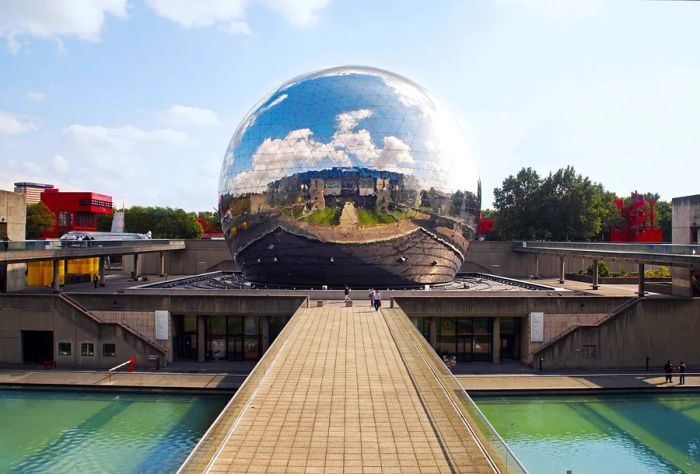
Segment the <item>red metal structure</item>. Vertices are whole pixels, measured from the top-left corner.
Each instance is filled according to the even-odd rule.
[[[41,193],[41,200],[56,216],[56,228],[52,231],[42,233],[42,238],[57,238],[70,231],[96,231],[96,218],[98,214],[110,214],[112,210],[112,196],[89,192],[62,192],[56,188],[51,188]]]
[[[655,218],[654,214],[655,204],[652,198],[648,203],[643,195],[633,192],[630,199],[630,204],[626,206],[623,199],[616,199],[614,202],[619,212],[622,219],[622,223],[620,227],[613,227],[610,233],[612,242],[648,242],[655,243],[662,242],[662,231],[659,227],[655,225]]]
[[[207,222],[205,218],[198,217],[196,219],[202,229],[202,239],[223,238],[223,232],[217,231],[213,225]]]
[[[495,219],[485,219],[481,212],[478,227],[478,231],[477,233],[478,237],[483,237],[487,234],[494,231],[495,225]]]

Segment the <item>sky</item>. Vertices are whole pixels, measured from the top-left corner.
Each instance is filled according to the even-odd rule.
[[[116,205],[176,206],[192,211],[213,210],[217,203],[219,174],[227,145],[242,118],[261,98],[295,75],[331,66],[364,65],[393,71],[418,83],[445,104],[461,125],[470,146],[464,157],[477,163],[484,192],[483,208],[492,206],[492,190],[522,167],[532,167],[542,175],[568,165],[622,196],[634,191],[659,193],[662,199],[700,193],[700,2],[671,1],[457,0],[453,1],[273,0],[0,0],[0,189],[12,189],[14,181],[49,182],[64,190],[85,190],[112,195]]]

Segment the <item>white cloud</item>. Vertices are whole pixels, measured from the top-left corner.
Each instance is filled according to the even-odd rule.
[[[328,4],[330,0],[260,0],[264,5],[280,14],[291,24],[298,27],[306,27],[315,24],[319,18],[319,12],[325,8]]]
[[[17,135],[35,130],[37,127],[34,123],[6,112],[0,111],[0,135],[6,135],[8,136]]]
[[[67,159],[61,155],[55,155],[51,161],[51,168],[54,172],[62,174],[66,172],[69,168],[69,164]]]
[[[142,130],[132,126],[118,127],[113,128],[101,126],[89,126],[76,124],[68,127],[63,130],[64,135],[74,144],[80,147],[85,151],[91,152],[102,156],[108,154],[133,156],[138,150],[144,147],[159,146],[183,146],[187,141],[187,133],[170,129],[160,129],[149,131]]]
[[[215,112],[209,109],[185,106],[181,105],[172,105],[162,116],[162,120],[169,125],[178,128],[201,127],[213,127],[221,124],[219,118]]]
[[[40,92],[34,91],[28,91],[25,95],[26,98],[29,102],[36,103],[43,101],[45,97],[45,94]]]
[[[154,10],[157,15],[177,23],[186,28],[217,26],[231,33],[249,33],[250,29],[245,19],[246,0],[214,0],[202,1],[180,0],[147,0],[149,7]]]
[[[6,38],[9,49],[14,53],[18,52],[20,48],[19,37],[30,36],[45,39],[67,37],[73,36],[88,41],[98,41],[107,15],[112,15],[123,18],[127,17],[127,0],[22,0],[0,2],[0,37]]]
[[[357,129],[360,122],[372,116],[372,111],[368,109],[361,109],[340,114],[336,118],[336,130],[330,141],[326,143],[316,140],[309,128],[292,130],[282,139],[265,139],[252,156],[252,169],[239,173],[225,183],[226,188],[240,192],[263,192],[269,183],[292,173],[303,171],[312,167],[353,166],[353,159],[365,166],[388,171],[410,173],[406,165],[415,163],[410,146],[397,137],[391,136],[384,137],[383,142],[384,147],[380,149],[374,143],[368,130],[364,129]],[[228,167],[232,165],[233,157],[229,149],[225,159]]]

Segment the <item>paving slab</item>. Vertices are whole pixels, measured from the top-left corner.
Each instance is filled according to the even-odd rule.
[[[183,466],[186,472],[495,472],[474,436],[431,376],[426,362],[401,351],[398,345],[406,342],[383,313],[365,306],[347,307],[328,303],[322,307],[300,308]]]

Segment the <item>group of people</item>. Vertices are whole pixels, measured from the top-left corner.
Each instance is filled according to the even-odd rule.
[[[375,311],[378,311],[381,306],[381,294],[379,290],[380,289],[370,289],[369,291],[369,295],[370,307],[374,307]]]
[[[666,375],[666,383],[673,383],[673,378],[674,366],[669,359],[664,366],[664,370]],[[679,380],[679,385],[685,385],[685,374],[687,370],[686,364],[681,360],[678,366]]]

